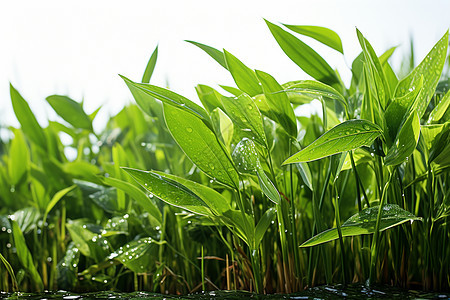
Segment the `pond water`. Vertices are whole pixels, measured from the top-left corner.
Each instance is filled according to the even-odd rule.
[[[419,291],[404,290],[387,286],[379,286],[368,288],[366,286],[358,284],[344,285],[330,285],[311,288],[301,292],[293,294],[258,295],[253,293],[238,291],[215,291],[182,296],[166,295],[146,292],[121,293],[108,291],[80,294],[63,291],[39,293],[6,293],[0,292],[0,298],[7,299],[105,299],[196,299],[224,299],[229,300],[240,299],[255,299],[259,300],[280,299],[356,299],[360,300],[365,299],[450,299],[450,293],[431,293]]]

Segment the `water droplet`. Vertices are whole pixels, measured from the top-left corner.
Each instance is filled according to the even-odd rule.
[[[187,132],[192,133],[193,131],[194,130],[190,127],[187,127],[186,130]]]
[[[365,124],[364,126],[363,124],[363,128],[366,130],[370,130],[371,129],[369,125]]]

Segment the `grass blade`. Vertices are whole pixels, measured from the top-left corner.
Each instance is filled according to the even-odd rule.
[[[316,160],[328,156],[338,153],[355,149],[364,146],[370,146],[375,139],[382,134],[381,129],[376,125],[368,121],[362,120],[350,120],[337,125],[325,133],[312,143],[302,150],[293,155],[284,161],[283,165],[287,164],[310,161]]]
[[[46,98],[47,101],[52,107],[58,115],[62,117],[65,121],[72,125],[73,127],[93,131],[91,118],[85,113],[83,109],[81,104],[77,102],[66,96],[57,95],[53,95]]]
[[[341,40],[338,34],[334,31],[325,27],[317,26],[292,25],[291,25],[283,24],[284,26],[297,33],[310,37],[335,50],[343,54],[343,49]]]
[[[153,52],[149,60],[143,75],[142,79],[142,83],[149,83],[151,78],[156,64],[158,53],[158,45]]]

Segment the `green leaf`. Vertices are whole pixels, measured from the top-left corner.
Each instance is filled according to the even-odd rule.
[[[224,49],[224,53],[227,66],[233,78],[239,89],[251,96],[254,96],[258,94],[262,94],[262,89],[256,76],[254,71],[245,65],[238,59],[230,53]]]
[[[149,83],[151,78],[156,64],[158,53],[158,47],[157,45],[151,56],[149,60],[143,75],[142,79],[142,83]]]
[[[42,280],[34,264],[32,255],[27,246],[25,239],[21,230],[19,226],[15,220],[11,220],[12,227],[15,247],[17,251],[17,255],[22,265],[26,270],[29,274],[31,278],[36,286],[37,291],[43,291],[44,287]]]
[[[126,83],[132,93],[137,90],[142,92],[155,98],[162,101],[164,103],[169,104],[192,114],[199,118],[209,126],[212,126],[211,121],[207,112],[200,106],[188,99],[182,96],[167,89],[152,85],[146,84],[136,83],[123,76],[121,76]],[[142,101],[148,101],[144,98],[141,98]]]
[[[205,125],[199,118],[185,111],[170,105],[164,104],[164,113],[166,124],[174,139],[190,160],[209,176],[224,184],[234,188],[239,186],[239,182],[238,175],[234,167],[228,154],[212,130]]]
[[[447,52],[449,40],[449,32],[447,31],[444,35],[435,45],[422,62],[405,78],[398,83],[395,93],[396,98],[406,95],[412,87],[416,86],[423,76],[423,91],[420,93],[416,108],[419,119],[423,116],[430,100],[434,93],[443,69],[447,55]]]
[[[301,162],[296,164],[298,170],[303,181],[306,185],[311,191],[315,191],[314,190],[312,182],[313,182],[312,175],[309,167],[307,163],[303,162]]]
[[[143,273],[150,272],[155,269],[155,257],[157,257],[160,247],[159,243],[155,241],[149,237],[145,237],[140,239],[136,241],[132,241],[124,245],[114,252],[107,258],[111,259],[115,259],[121,262],[125,266],[132,271],[136,273]]]
[[[57,95],[53,95],[46,98],[47,101],[52,107],[58,115],[62,117],[65,121],[72,125],[73,127],[93,131],[91,118],[85,113],[83,109],[81,104],[77,102],[66,96]]]
[[[379,206],[375,206],[364,209],[351,217],[341,226],[342,235],[343,237],[374,233],[375,229],[378,211]],[[404,210],[395,204],[385,204],[383,207],[380,223],[380,231],[383,231],[409,221],[422,220],[422,218],[417,217],[407,211]],[[337,228],[333,228],[320,233],[303,243],[300,247],[308,247],[313,246],[337,239],[339,238]]]
[[[371,78],[370,79],[371,84],[370,86],[373,90],[374,96],[375,94],[382,108],[385,109],[391,96],[391,92],[388,85],[385,73],[380,61],[371,45],[358,29],[356,29],[359,42],[363,51],[366,64],[366,66],[369,70],[368,74]]]
[[[282,24],[286,27],[295,32],[312,38],[322,43],[343,54],[343,49],[341,40],[338,34],[332,30],[324,27],[316,26],[291,25],[290,25]]]
[[[228,200],[223,195],[211,188],[207,186],[184,178],[162,172],[154,171],[154,173],[158,174],[164,177],[177,182],[181,184],[186,187],[194,193],[206,203],[208,207],[212,209],[217,215],[222,215],[225,211],[232,210]]]
[[[396,165],[401,163],[408,157],[412,154],[417,145],[418,140],[420,132],[420,121],[418,115],[414,110],[407,119],[398,133],[396,138],[393,144],[389,149],[385,158],[385,165]]]
[[[256,139],[256,141],[265,146],[267,145],[267,141],[263,125],[263,120],[260,112],[257,106],[250,96],[246,94],[242,94],[235,98],[226,97],[222,97],[222,103],[226,113],[228,115],[235,125],[239,126],[242,130],[251,133]]]
[[[127,172],[143,187],[153,195],[165,202],[171,205],[182,208],[197,214],[208,216],[213,216],[207,204],[193,192],[182,184],[153,172],[149,171],[144,171],[128,168],[122,168]]]
[[[266,98],[266,101],[270,109],[271,114],[274,115],[274,120],[278,122],[286,131],[287,133],[296,138],[297,136],[297,123],[293,109],[291,105],[288,97],[282,86],[269,74],[262,71],[256,70],[256,74],[258,78],[262,85],[263,91]]]
[[[162,222],[162,217],[161,213],[158,208],[149,198],[142,190],[130,183],[116,178],[108,177],[100,177],[100,179],[103,183],[121,190],[126,193],[136,201],[140,205],[154,218],[161,224]]]
[[[222,108],[222,104],[217,96],[218,93],[212,88],[208,86],[200,84],[196,86],[196,91],[199,98],[203,105],[207,110],[210,114],[214,109],[218,108]]]
[[[46,136],[43,130],[37,121],[30,108],[28,104],[15,88],[10,84],[10,90],[12,105],[16,116],[18,120],[22,127],[24,133],[31,141],[44,150],[47,148]]]
[[[244,138],[237,144],[233,152],[232,156],[234,161],[237,168],[241,173],[248,174],[256,174],[257,175],[260,187],[264,194],[274,203],[279,204],[281,200],[279,193],[272,182],[270,180],[265,173],[261,165],[257,151],[256,147],[252,140]]]
[[[48,203],[44,213],[43,221],[45,222],[48,214],[55,205],[68,193],[74,189],[78,185],[73,185],[71,186],[66,188],[55,193],[49,203]]]
[[[70,236],[76,247],[85,256],[92,258],[96,262],[102,261],[111,253],[110,248],[104,236],[97,234],[89,230],[85,219],[80,219],[78,220],[71,221],[65,225],[69,232]]]
[[[383,133],[377,125],[365,120],[349,120],[334,127],[321,136],[312,143],[283,162],[283,165],[293,163],[311,161],[315,160],[338,153],[355,149],[364,146],[370,146],[375,139]]]
[[[12,284],[12,289],[14,292],[18,292],[18,284],[13,269],[9,263],[0,252],[0,260],[4,265],[8,273],[11,278]]]
[[[336,100],[343,105],[346,111],[348,111],[348,106],[347,102],[343,96],[336,90],[330,86],[326,84],[320,82],[309,80],[303,80],[299,81],[291,82],[291,84],[284,90],[288,93],[296,93],[317,96],[321,96],[325,98],[325,99]]]
[[[316,52],[314,50],[291,34],[287,32],[280,27],[265,20],[267,25],[277,42],[288,57],[304,71],[315,79],[324,83],[332,85],[333,84],[339,83],[339,79],[334,71],[324,59]]]
[[[27,143],[23,134],[22,130],[18,129],[14,129],[14,139],[12,139],[9,154],[8,167],[8,171],[11,185],[15,185],[19,183],[23,176],[25,176],[30,168],[30,155]]]
[[[437,123],[444,115],[448,108],[450,104],[450,91],[447,91],[445,95],[440,97],[438,102],[437,104],[430,114],[427,122],[428,124]]]
[[[390,103],[385,112],[384,116],[386,121],[387,133],[388,140],[386,145],[391,146],[398,133],[402,127],[402,125],[410,115],[412,110],[416,107],[417,100],[420,98],[420,94],[422,90],[423,80],[416,82],[417,86],[412,87],[410,92],[401,97],[395,99]]]
[[[57,283],[59,289],[72,290],[75,286],[78,281],[78,274],[77,276],[79,257],[80,259],[80,253],[73,242],[71,242],[68,247],[63,258],[58,262],[57,267]]]
[[[186,42],[188,42],[198,47],[203,50],[209,55],[217,62],[226,69],[228,69],[227,66],[224,56],[223,52],[222,52],[219,50],[210,46],[205,45],[194,41],[186,40]]]
[[[259,245],[261,242],[265,234],[275,218],[276,214],[276,209],[272,208],[269,208],[264,214],[259,221],[255,229],[255,248],[253,249],[258,249]]]

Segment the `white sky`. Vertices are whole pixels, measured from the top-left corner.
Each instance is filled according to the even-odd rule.
[[[409,39],[412,34],[415,41],[416,61],[421,60],[434,44],[450,26],[450,1],[444,0],[422,1],[411,0],[367,1],[360,0],[330,1],[311,0],[307,1],[269,0],[250,1],[240,0],[215,1],[211,0],[187,1],[164,0],[154,1],[3,1],[0,10],[0,124],[17,126],[18,122],[14,117],[9,95],[9,81],[13,84],[29,103],[41,124],[45,125],[47,117],[56,118],[44,97],[53,94],[65,94],[78,101],[84,98],[86,111],[90,113],[102,104],[103,121],[108,114],[117,113],[125,103],[132,101],[128,89],[117,74],[122,74],[134,80],[140,80],[147,62],[155,46],[159,43],[159,58],[151,83],[164,86],[168,83],[173,90],[196,101],[195,85],[200,83],[215,86],[219,84],[234,85],[229,73],[198,48],[183,41],[187,39],[228,50],[250,67],[268,72],[280,82],[308,78],[281,50],[271,35],[263,20],[300,25],[318,25],[332,28],[340,35],[344,46],[345,59],[338,53],[301,38],[316,49],[348,81],[350,73],[347,66],[360,51],[355,32],[357,26],[368,39],[378,54],[395,45],[400,46],[394,58],[398,60],[409,47]]]

